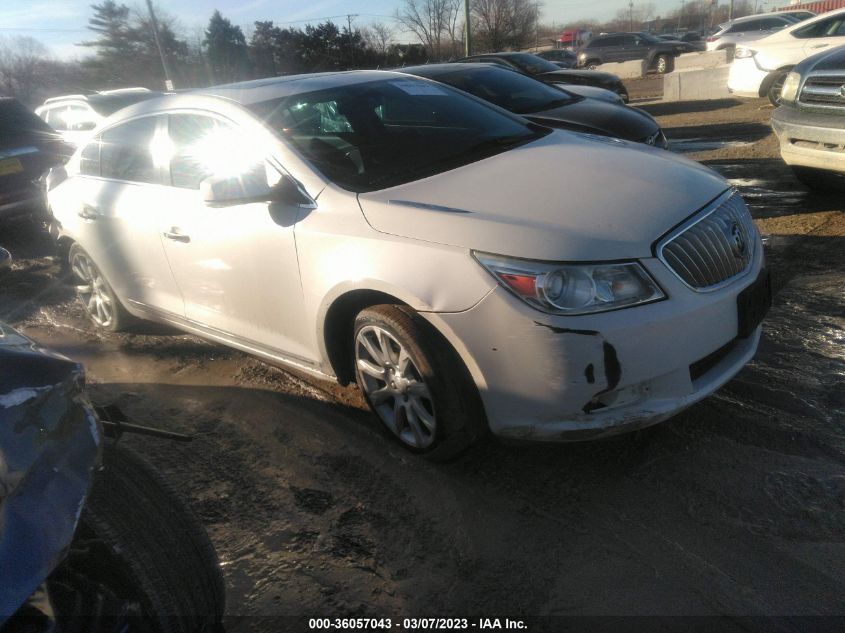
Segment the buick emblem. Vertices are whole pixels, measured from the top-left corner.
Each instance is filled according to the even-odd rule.
[[[731,244],[731,248],[734,254],[738,258],[742,258],[746,252],[746,243],[741,229],[738,223],[734,222],[730,228],[730,233],[729,237]]]

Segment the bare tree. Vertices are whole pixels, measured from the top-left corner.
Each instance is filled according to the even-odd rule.
[[[414,34],[425,47],[430,57],[439,60],[454,54],[458,40],[457,36],[459,19],[461,10],[461,0],[403,0],[403,4],[396,10],[395,18],[408,31]]]
[[[491,51],[524,48],[536,35],[536,27],[539,5],[535,0],[472,0],[472,5],[475,31],[479,42],[483,47]]]
[[[24,103],[30,105],[35,101],[34,97],[42,87],[43,73],[39,72],[50,61],[46,47],[38,41],[30,37],[21,36],[12,38],[0,38],[0,95],[14,96]]]
[[[367,27],[362,29],[362,33],[368,46],[378,53],[382,55],[386,54],[391,46],[395,41],[393,29],[387,25],[381,22],[373,22]]]

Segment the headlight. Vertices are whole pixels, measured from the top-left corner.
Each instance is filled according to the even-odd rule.
[[[743,47],[736,47],[734,57],[736,59],[749,58],[753,57],[756,53],[754,50]]]
[[[786,102],[795,102],[797,98],[801,77],[799,73],[793,71],[788,74],[784,82],[781,93],[781,101]]]
[[[475,258],[507,289],[533,307],[550,314],[576,315],[600,312],[662,300],[666,296],[638,262],[582,264],[558,264],[511,258],[491,254],[474,252]]]

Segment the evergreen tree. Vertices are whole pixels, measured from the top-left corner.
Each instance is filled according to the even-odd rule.
[[[234,25],[216,9],[210,19],[209,24],[205,32],[204,46],[206,51],[206,59],[213,77],[217,83],[227,83],[243,79],[247,76],[249,66],[248,51],[244,35],[239,26]]]
[[[112,0],[104,0],[99,4],[93,4],[94,16],[90,18],[88,28],[98,34],[97,40],[83,42],[82,45],[97,49],[95,56],[86,61],[100,76],[104,85],[129,85],[129,79],[134,76],[133,69],[135,62],[136,49],[132,29],[129,22],[129,8]]]

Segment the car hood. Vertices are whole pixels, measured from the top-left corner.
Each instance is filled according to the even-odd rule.
[[[615,104],[620,105],[624,103],[621,97],[616,93],[607,89],[594,86],[579,84],[568,84],[565,89],[567,92],[592,99],[596,99]]]
[[[653,242],[727,189],[728,185],[719,175],[703,166],[673,154],[616,139],[558,131],[531,143],[441,174],[383,190],[358,195],[365,218],[375,230],[389,234],[511,256],[558,261],[580,261],[651,257]]]
[[[632,141],[639,142],[659,131],[659,126],[652,117],[636,109],[595,99],[580,99],[571,103],[545,111],[525,114],[524,116],[538,123],[554,127],[570,127],[584,131],[591,131]]]

